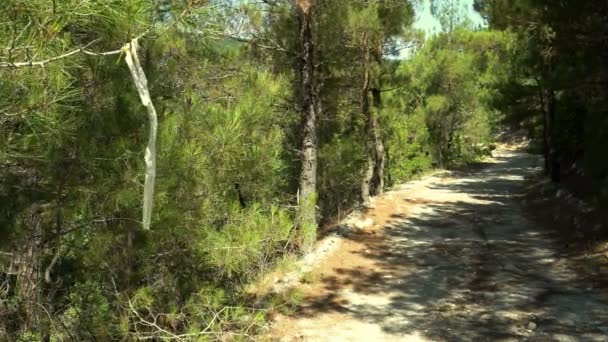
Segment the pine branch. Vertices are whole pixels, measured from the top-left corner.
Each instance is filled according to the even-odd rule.
[[[274,46],[264,45],[265,44],[260,44],[257,38],[251,39],[228,34],[223,35],[227,38],[240,42],[248,44],[259,47],[263,49],[278,51],[285,53],[290,53],[290,51],[285,48],[278,45]]]
[[[115,50],[100,52],[92,51],[86,49],[90,46],[97,42],[100,39],[97,39],[92,41],[81,47],[72,50],[63,54],[49,58],[44,60],[36,61],[12,62],[0,62],[0,68],[11,68],[34,67],[43,67],[48,64],[57,61],[73,56],[80,53],[93,56],[105,56],[116,55],[124,52],[124,48]],[[136,41],[148,34],[151,31],[147,30],[142,33],[136,37],[131,40]]]
[[[98,54],[103,55],[116,54],[112,52],[94,53],[96,52],[90,52],[86,51],[85,49],[96,42],[98,40],[94,40],[85,45],[85,46],[74,49],[66,53],[43,60],[39,61],[12,62],[0,62],[0,68],[10,68],[33,67],[44,67],[46,64],[67,58],[76,54],[84,52],[90,54]]]

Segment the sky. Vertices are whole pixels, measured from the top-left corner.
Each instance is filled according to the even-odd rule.
[[[429,0],[423,0],[421,4],[415,8],[416,12],[416,19],[413,26],[416,29],[424,30],[426,39],[427,38],[442,31],[439,21],[431,14]],[[459,0],[462,6],[465,10],[466,15],[475,27],[481,25],[485,25],[484,19],[473,9],[473,0]],[[412,57],[413,49],[402,49],[398,57],[390,57],[388,58],[404,59],[408,59]]]
[[[415,28],[425,30],[427,37],[435,33],[440,32],[441,28],[438,20],[432,16],[430,10],[429,1],[424,1],[423,4],[416,8],[417,12],[417,18],[413,26]],[[484,22],[482,18],[473,8],[473,0],[460,0],[461,6],[466,7],[466,14],[473,23],[475,27]]]

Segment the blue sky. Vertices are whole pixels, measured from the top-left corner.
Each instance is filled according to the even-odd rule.
[[[438,32],[441,30],[438,20],[433,17],[430,11],[429,1],[425,0],[421,5],[416,8],[417,12],[416,16],[417,18],[413,26],[415,28],[424,30],[428,36]],[[476,26],[483,23],[483,19],[481,17],[473,8],[473,0],[460,0],[461,5],[466,9],[466,14],[473,23],[475,27]]]

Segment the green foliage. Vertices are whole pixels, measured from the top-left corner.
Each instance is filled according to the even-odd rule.
[[[12,25],[1,25],[3,46],[33,45],[32,57],[17,48],[10,57],[2,53],[0,62],[49,58],[95,40],[88,49],[96,51],[119,49],[130,37],[158,27],[159,37],[152,33],[142,39],[143,62],[160,120],[157,188],[152,233],[143,233],[139,228],[143,156],[146,133],[146,119],[124,63],[117,56],[93,57],[77,54],[39,68],[0,69],[0,141],[3,147],[0,152],[0,217],[2,233],[11,238],[2,240],[2,247],[19,252],[20,244],[41,242],[40,264],[31,265],[38,270],[49,265],[56,247],[63,250],[52,274],[62,280],[40,290],[44,299],[49,292],[58,293],[51,303],[42,302],[27,315],[48,317],[42,309],[49,310],[53,318],[48,329],[41,325],[34,328],[31,336],[51,335],[52,339],[109,340],[132,334],[135,326],[141,333],[151,333],[150,328],[143,329],[134,310],[147,320],[162,314],[162,326],[176,333],[197,329],[190,322],[197,314],[190,312],[182,318],[180,310],[194,292],[213,300],[215,292],[198,292],[207,286],[229,292],[218,304],[239,307],[238,288],[275,260],[289,245],[295,217],[285,205],[288,183],[286,133],[294,118],[290,111],[280,108],[288,96],[290,78],[272,73],[263,65],[251,64],[236,47],[193,34],[182,24],[163,28],[163,21],[180,17],[183,7],[143,1],[123,1],[103,5],[86,1],[72,4],[71,13],[60,2],[55,9],[50,2],[35,4],[31,0],[26,8],[15,4],[1,9]],[[1,322],[19,321],[25,307],[3,311]],[[45,220],[39,230],[26,221],[38,206]],[[234,310],[223,319],[249,326],[240,310]],[[20,292],[0,300],[19,304]],[[245,199],[245,209],[238,204],[237,182]],[[261,315],[253,313],[251,319],[258,322]],[[17,327],[13,334],[26,334]],[[241,329],[227,324],[221,328]],[[34,20],[49,27],[33,25]]]
[[[389,137],[387,146],[389,161],[388,169],[389,185],[402,183],[411,179],[416,175],[431,168],[431,164],[432,160],[429,153],[430,143],[430,139],[424,116],[424,111],[417,111],[409,115],[398,112],[394,112],[395,117],[391,117],[387,118]]]
[[[113,315],[111,303],[99,287],[99,284],[89,281],[89,282],[77,284],[71,289],[68,301],[71,305],[64,311],[63,311],[57,321],[62,323],[53,324],[53,336],[58,340],[69,339],[74,336],[78,336],[83,339],[94,339],[100,336],[117,336],[119,327],[107,323],[113,321]]]
[[[509,106],[505,101],[497,104],[506,110],[508,122],[523,123],[542,147],[547,162],[546,169],[554,181],[564,180],[566,184],[573,182],[572,191],[601,203],[604,195],[608,169],[603,146],[607,140],[608,123],[605,118],[608,108],[606,93],[606,41],[598,38],[606,35],[608,28],[607,4],[603,2],[575,1],[563,1],[558,6],[549,1],[537,0],[531,1],[479,0],[476,5],[493,27],[510,31],[517,37],[511,60],[512,69],[510,81],[500,93],[512,103],[519,104]],[[548,118],[550,125],[544,125]]]
[[[319,155],[319,163],[320,167],[318,188],[321,195],[320,200],[321,206],[321,215],[325,217],[331,217],[336,214],[339,216],[354,206],[359,201],[359,192],[361,173],[364,161],[364,147],[361,143],[361,136],[356,134],[348,135],[345,134],[341,136],[337,136],[320,148]]]
[[[492,140],[492,134],[499,120],[500,114],[493,106],[493,102],[500,86],[504,83],[506,74],[501,63],[505,58],[511,37],[501,32],[483,31],[470,31],[461,27],[449,32],[431,38],[414,58],[402,64],[399,71],[411,80],[411,87],[402,92],[414,117],[424,120],[428,131],[428,148],[439,165],[450,167],[472,162],[486,155],[489,151],[488,147]]]
[[[290,234],[293,224],[287,212],[275,207],[271,207],[268,212],[262,211],[259,206],[255,205],[241,213],[239,208],[234,207],[228,214],[229,219],[220,230],[209,230],[206,237],[200,243],[200,247],[206,255],[206,260],[216,271],[218,275],[230,278],[235,275],[253,276],[257,270],[288,246]]]

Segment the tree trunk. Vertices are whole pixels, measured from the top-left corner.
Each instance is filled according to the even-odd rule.
[[[20,302],[20,312],[15,313],[13,328],[18,332],[23,332],[35,329],[37,326],[40,297],[41,273],[40,265],[39,244],[42,231],[42,209],[40,205],[35,204],[27,210],[23,219],[23,223],[29,234],[23,237],[22,243],[15,249],[13,266],[16,276],[15,289],[14,293],[16,297]]]
[[[546,175],[550,175],[551,164],[550,166],[549,151],[549,140],[550,140],[548,132],[549,132],[549,123],[546,105],[545,104],[545,92],[543,87],[541,81],[537,79],[537,83],[539,90],[539,98],[542,115],[543,123],[543,147],[544,167],[544,171]]]
[[[385,150],[380,127],[380,118],[382,107],[381,90],[382,86],[380,73],[377,71],[374,76],[372,90],[371,88],[373,103],[372,116],[372,132],[373,136],[375,157],[374,176],[374,186],[372,190],[372,195],[378,195],[384,193],[384,180],[385,158]],[[376,37],[373,49],[373,60],[376,66],[376,70],[381,70],[383,55],[383,39],[380,37]]]
[[[376,195],[383,193],[384,187],[384,178],[385,156],[384,145],[380,131],[379,124],[379,117],[381,109],[381,101],[380,80],[377,74],[372,76],[371,70],[372,56],[378,67],[382,62],[382,46],[380,38],[372,49],[369,48],[367,34],[364,34],[364,61],[363,65],[364,69],[364,76],[363,85],[361,93],[361,110],[366,122],[366,142],[367,162],[361,189],[362,204],[367,207],[370,205],[370,197]],[[372,102],[370,105],[370,91],[371,93]]]
[[[547,91],[546,101],[547,99],[546,121],[546,130],[548,150],[548,160],[550,168],[550,176],[552,181],[556,183],[560,182],[560,178],[561,171],[558,153],[556,143],[556,135],[557,135],[555,122],[556,112],[556,103],[554,91],[551,89]]]
[[[386,145],[385,148],[385,165],[387,177],[387,186],[390,187],[394,185],[394,184],[391,172],[392,164],[391,156],[390,151],[390,145]]]
[[[443,140],[442,137],[437,145],[437,151],[438,155],[439,167],[443,169],[445,167],[444,163],[443,152],[442,142]]]
[[[552,181],[556,183],[560,182],[560,174],[561,174],[559,158],[556,141],[557,133],[555,122],[556,114],[556,107],[555,86],[553,83],[553,78],[556,55],[556,51],[552,48],[550,54],[544,57],[541,72],[542,80],[543,84],[541,97],[543,109],[543,130],[545,162],[546,171],[549,175]]]
[[[376,88],[372,89],[373,107],[372,113],[373,127],[372,133],[373,133],[375,165],[374,166],[374,181],[372,191],[372,195],[378,195],[384,193],[384,179],[385,157],[385,150],[379,126],[379,120],[381,108],[381,94],[380,89]]]
[[[372,194],[372,183],[376,167],[375,166],[375,145],[374,130],[375,124],[374,116],[370,107],[369,95],[370,89],[370,52],[367,45],[367,34],[364,34],[363,41],[364,39],[363,72],[363,85],[361,89],[361,111],[365,119],[366,124],[365,139],[366,162],[361,187],[361,202],[364,207],[369,207],[371,203],[370,198]]]
[[[545,173],[550,176],[552,181],[556,183],[560,181],[560,172],[561,174],[559,159],[555,142],[556,131],[555,126],[555,95],[553,90],[546,89],[541,96],[541,105],[543,108],[542,115],[543,113],[543,149]]]
[[[543,68],[543,83],[538,81],[540,90],[540,96],[543,118],[543,152],[545,160],[545,171],[550,177],[553,182],[558,183],[560,180],[561,171],[558,152],[556,142],[556,136],[557,134],[555,122],[556,114],[556,103],[555,92],[551,84],[551,76],[553,72],[553,63],[552,56],[549,56]]]
[[[300,151],[301,170],[299,184],[299,206],[301,225],[316,225],[316,189],[317,167],[317,131],[316,127],[317,113],[316,104],[317,104],[315,84],[314,43],[312,29],[312,1],[296,0],[299,24],[298,30],[299,60],[299,81],[302,125],[302,145]]]

